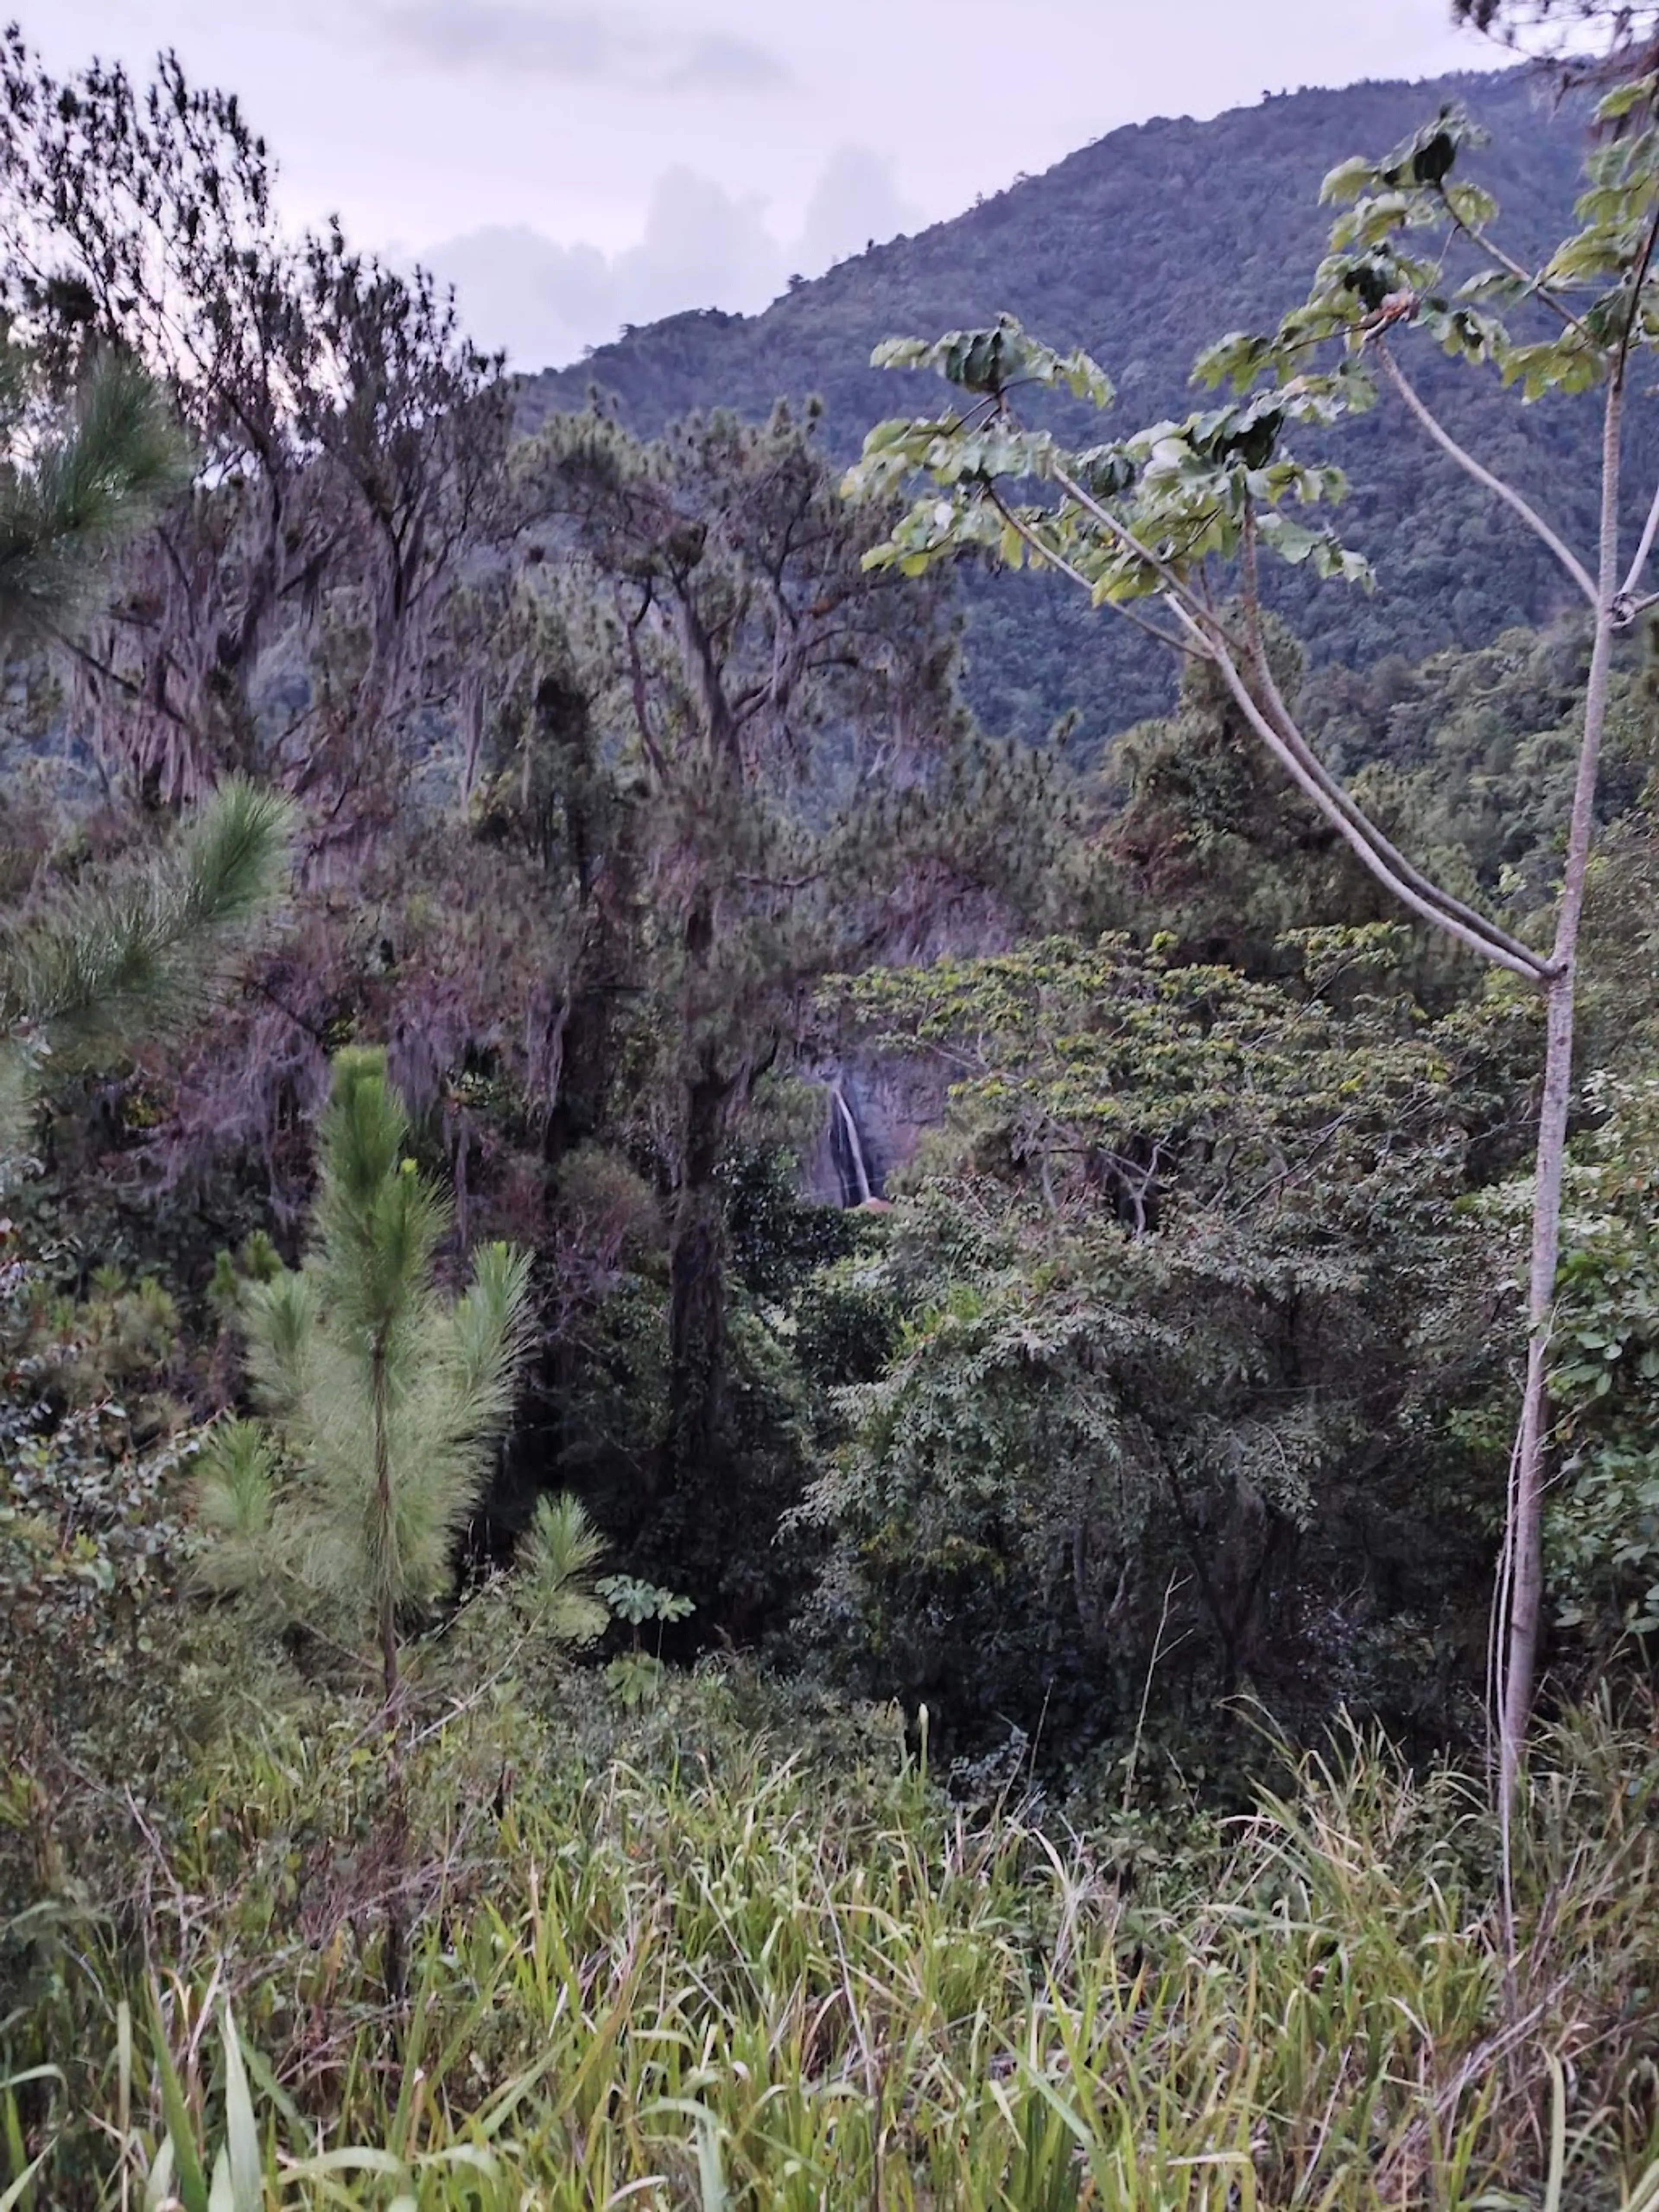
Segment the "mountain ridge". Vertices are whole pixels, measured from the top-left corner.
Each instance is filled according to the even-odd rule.
[[[696,310],[633,329],[574,366],[525,379],[520,417],[531,428],[551,410],[582,406],[596,386],[632,429],[653,435],[676,416],[725,404],[750,417],[817,397],[832,449],[850,453],[874,420],[936,404],[936,385],[870,370],[870,347],[893,332],[935,333],[1010,311],[1054,343],[1085,345],[1112,374],[1121,397],[1109,422],[1126,429],[1192,406],[1187,378],[1199,348],[1231,328],[1269,323],[1304,291],[1330,220],[1316,197],[1324,173],[1351,153],[1382,153],[1448,100],[1465,105],[1493,139],[1469,166],[1504,206],[1504,234],[1523,254],[1541,252],[1570,225],[1583,143],[1583,108],[1547,103],[1535,77],[1522,70],[1287,92],[1207,120],[1163,117],[1122,126],[945,221],[848,258],[751,317]],[[1390,654],[1481,643],[1515,623],[1547,623],[1565,601],[1550,559],[1387,407],[1346,431],[1336,449],[1356,487],[1342,528],[1378,565],[1375,598],[1282,578],[1280,602],[1316,659],[1364,665]],[[1114,732],[1168,703],[1172,676],[1153,646],[1065,597],[1049,578],[973,579],[967,588],[969,694],[987,726],[1040,739],[1061,715],[1073,720],[1075,750],[1092,757]],[[1433,358],[1422,380],[1456,434],[1582,537],[1594,526],[1585,489],[1569,464],[1594,435],[1589,407],[1564,401],[1527,410],[1485,380]],[[1638,459],[1659,460],[1659,436],[1644,424],[1633,440]]]

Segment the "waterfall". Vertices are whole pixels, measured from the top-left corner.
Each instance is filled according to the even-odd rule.
[[[843,1173],[843,1194],[848,1206],[869,1203],[873,1194],[859,1127],[839,1081],[830,1086],[849,1173]]]

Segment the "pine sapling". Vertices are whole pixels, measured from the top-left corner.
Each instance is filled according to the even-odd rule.
[[[199,1511],[216,1539],[202,1571],[210,1588],[256,1598],[344,1642],[374,1635],[388,1712],[399,1690],[399,1618],[440,1596],[450,1575],[453,1542],[478,1500],[492,1450],[511,1411],[516,1372],[527,1342],[530,1255],[495,1243],[476,1255],[472,1282],[459,1297],[448,1298],[434,1285],[433,1259],[451,1224],[448,1203],[405,1154],[408,1115],[387,1079],[383,1052],[354,1048],[337,1055],[331,1095],[319,1132],[320,1176],[310,1247],[301,1267],[248,1287],[244,1309],[251,1376],[261,1419],[223,1424],[212,1440],[199,1490]]]

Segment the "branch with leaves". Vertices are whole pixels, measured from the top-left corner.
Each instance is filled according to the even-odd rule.
[[[886,343],[873,356],[877,365],[937,370],[961,397],[944,415],[885,422],[872,431],[846,487],[856,497],[889,497],[923,476],[929,486],[868,561],[915,576],[960,553],[1053,571],[1106,610],[1139,617],[1156,608],[1184,651],[1212,663],[1247,724],[1291,781],[1399,904],[1463,948],[1540,989],[1547,1009],[1529,1265],[1528,1365],[1496,1610],[1498,1763],[1505,1819],[1514,1809],[1536,1668],[1543,1598],[1542,1522],[1548,1430],[1547,1365],[1560,1240],[1561,1173],[1571,1099],[1578,944],[1615,639],[1653,599],[1643,584],[1659,527],[1659,490],[1631,559],[1620,561],[1621,438],[1638,358],[1659,349],[1659,134],[1650,125],[1659,76],[1622,82],[1601,103],[1577,231],[1534,270],[1494,241],[1497,204],[1457,167],[1481,140],[1462,111],[1449,107],[1381,161],[1358,158],[1331,172],[1323,196],[1341,208],[1306,301],[1267,333],[1231,332],[1199,357],[1194,381],[1228,391],[1220,404],[1073,452],[1028,413],[1025,395],[1062,392],[1104,410],[1114,399],[1110,379],[1088,355],[1047,348],[1006,316],[991,329]],[[1364,587],[1371,572],[1322,518],[1347,489],[1341,471],[1297,456],[1297,432],[1328,432],[1376,404],[1385,386],[1413,425],[1547,548],[1590,611],[1592,658],[1553,942],[1535,947],[1437,883],[1400,851],[1320,760],[1274,680],[1266,649],[1259,566],[1269,558]],[[1536,398],[1595,390],[1603,403],[1600,530],[1588,558],[1574,552],[1536,505],[1451,436],[1401,362],[1401,346],[1422,342]]]

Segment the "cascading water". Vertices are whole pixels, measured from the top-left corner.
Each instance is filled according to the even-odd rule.
[[[839,1081],[830,1085],[835,1111],[830,1139],[842,1184],[843,1205],[848,1207],[868,1204],[875,1197],[859,1125]]]

